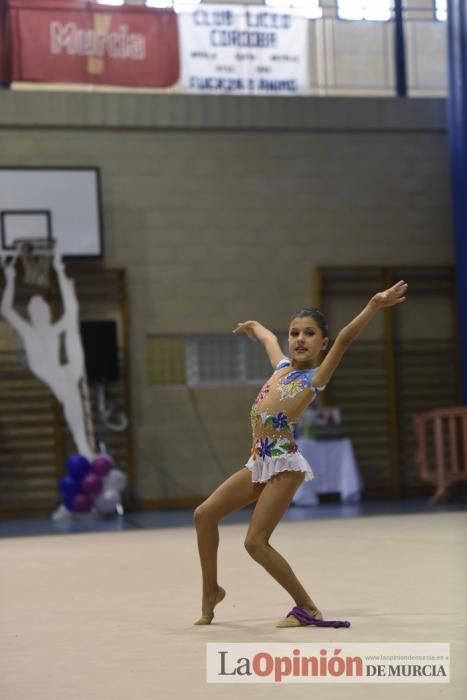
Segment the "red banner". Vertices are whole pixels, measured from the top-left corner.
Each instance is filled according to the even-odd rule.
[[[8,0],[11,28],[12,80],[36,82],[85,83],[142,87],[169,87],[179,80],[179,58],[177,16],[173,11],[155,10],[141,6],[105,6],[78,0]]]

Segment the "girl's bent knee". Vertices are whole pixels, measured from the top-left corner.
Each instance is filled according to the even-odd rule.
[[[246,550],[250,555],[253,559],[257,559],[260,555],[267,545],[262,541],[256,538],[246,537],[244,544]]]
[[[193,518],[195,525],[198,525],[203,521],[204,517],[204,509],[202,505],[199,505],[194,511]]]
[[[194,522],[196,527],[203,526],[203,525],[211,522],[215,522],[215,519],[212,514],[210,508],[202,504],[196,508],[194,512]]]

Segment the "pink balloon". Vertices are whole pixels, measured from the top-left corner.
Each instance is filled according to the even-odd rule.
[[[78,493],[74,498],[72,502],[72,507],[73,511],[80,512],[87,512],[91,509],[92,503],[91,499],[88,495],[83,493]]]
[[[83,479],[80,485],[83,491],[91,495],[98,493],[102,488],[102,478],[95,473],[90,471]]]
[[[113,468],[113,462],[110,457],[102,455],[93,460],[91,467],[92,472],[101,477],[106,476],[109,471]]]

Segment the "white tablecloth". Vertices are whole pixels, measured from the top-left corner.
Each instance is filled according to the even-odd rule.
[[[331,493],[340,493],[342,502],[354,502],[359,500],[363,484],[355,459],[351,441],[347,439],[327,440],[315,440],[302,438],[296,441],[300,451],[310,464],[314,474],[314,479],[303,483],[297,491],[292,502],[295,505],[305,506],[318,504],[318,494]]]

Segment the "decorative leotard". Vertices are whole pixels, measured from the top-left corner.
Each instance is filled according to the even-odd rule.
[[[309,464],[300,452],[294,439],[294,427],[302,412],[324,387],[315,387],[312,382],[316,369],[297,370],[292,368],[290,359],[284,357],[277,365],[273,374],[262,388],[253,405],[250,413],[253,435],[253,441],[250,459],[245,466],[252,472],[252,482],[264,483],[277,473],[284,471],[305,471],[305,482],[313,479],[313,473]]]

